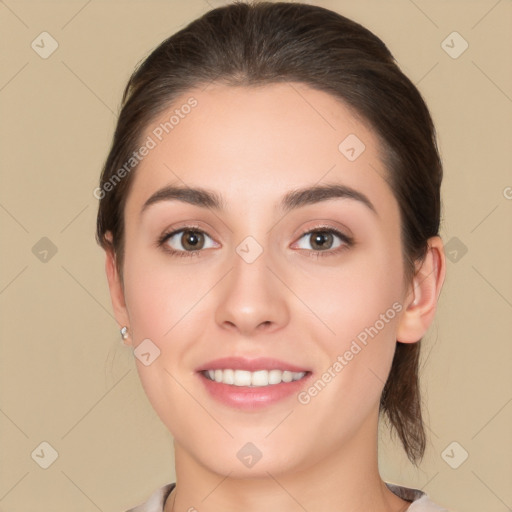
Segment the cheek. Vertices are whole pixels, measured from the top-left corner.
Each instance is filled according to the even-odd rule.
[[[198,338],[199,329],[206,324],[198,318],[203,315],[201,298],[208,292],[208,283],[212,283],[211,269],[203,272],[193,271],[194,265],[181,265],[169,261],[165,255],[159,255],[153,250],[136,247],[134,243],[126,252],[125,267],[125,296],[130,318],[130,328],[135,349],[144,341],[148,339],[159,349],[159,355],[147,366],[136,359],[136,366],[142,386],[155,411],[174,436],[183,437],[183,423],[175,420],[180,416],[180,412],[188,408],[189,416],[201,415],[190,410],[191,404],[190,397],[185,390],[190,388],[189,376],[184,374],[182,366],[187,365],[187,354]]]
[[[356,253],[345,267],[332,272],[328,279],[322,278],[315,294],[310,296],[311,309],[320,312],[320,318],[329,328],[332,333],[320,326],[322,335],[312,336],[328,359],[321,362],[330,375],[320,376],[322,381],[329,381],[322,393],[326,410],[333,410],[327,404],[342,402],[347,409],[363,416],[379,399],[390,369],[396,345],[396,325],[403,306],[400,302],[402,286],[402,266],[399,250],[373,250]]]
[[[154,250],[146,250],[133,247],[130,251],[126,250],[125,273],[127,279],[125,283],[125,293],[127,308],[129,312],[135,344],[146,338],[150,338],[163,349],[165,345],[165,340],[171,339],[178,329],[181,335],[188,324],[187,317],[198,314],[201,310],[201,299],[212,286],[215,280],[211,270],[203,266],[201,271],[198,265],[194,264],[182,265],[176,263],[164,254],[155,254]]]
[[[400,300],[402,287],[402,263],[400,259],[399,250],[389,249],[382,246],[381,250],[377,248],[355,251],[347,256],[338,266],[309,274],[306,280],[297,279],[295,289],[299,290],[304,301],[329,330],[322,327],[323,338],[329,347],[336,350],[341,349],[345,344],[367,328],[375,325],[387,335],[396,316],[397,307],[393,308],[393,304]],[[381,315],[385,316],[385,327],[380,320]]]

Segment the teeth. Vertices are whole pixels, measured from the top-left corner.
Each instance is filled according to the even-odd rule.
[[[253,372],[243,370],[223,369],[217,369],[215,370],[207,370],[203,372],[204,376],[216,382],[221,383],[238,386],[243,386],[260,387],[278,384],[282,382],[287,383],[298,380],[304,377],[307,372],[296,372],[276,370],[260,370]]]

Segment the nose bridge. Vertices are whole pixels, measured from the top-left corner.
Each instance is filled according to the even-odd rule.
[[[254,295],[265,295],[274,284],[269,281],[272,275],[269,270],[271,255],[268,247],[264,248],[252,237],[248,237],[236,247],[236,254],[233,258],[232,284],[234,293],[238,293],[243,297],[248,296],[248,298]]]
[[[228,325],[239,330],[245,334],[249,334],[257,329],[263,327],[277,329],[287,323],[289,314],[285,287],[274,275],[272,260],[272,252],[261,244],[253,236],[248,236],[238,244],[232,258],[232,268],[225,280],[217,307],[216,316],[217,323],[224,327]]]

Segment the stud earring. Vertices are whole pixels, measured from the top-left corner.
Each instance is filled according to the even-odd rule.
[[[123,340],[129,339],[128,338],[128,328],[127,326],[123,326],[120,330],[121,336]]]

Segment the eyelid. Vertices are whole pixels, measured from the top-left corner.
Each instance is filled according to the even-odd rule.
[[[214,228],[209,224],[202,221],[185,220],[171,225],[162,230],[162,234],[159,238],[160,241],[165,237],[167,237],[180,231],[198,231],[207,235],[211,238],[215,238],[209,233],[211,232],[215,232]]]
[[[342,236],[349,240],[353,241],[354,237],[351,230],[345,225],[340,222],[329,219],[318,218],[305,223],[306,227],[302,227],[293,234],[295,240],[311,232],[324,230],[327,231],[332,231],[338,233]]]

